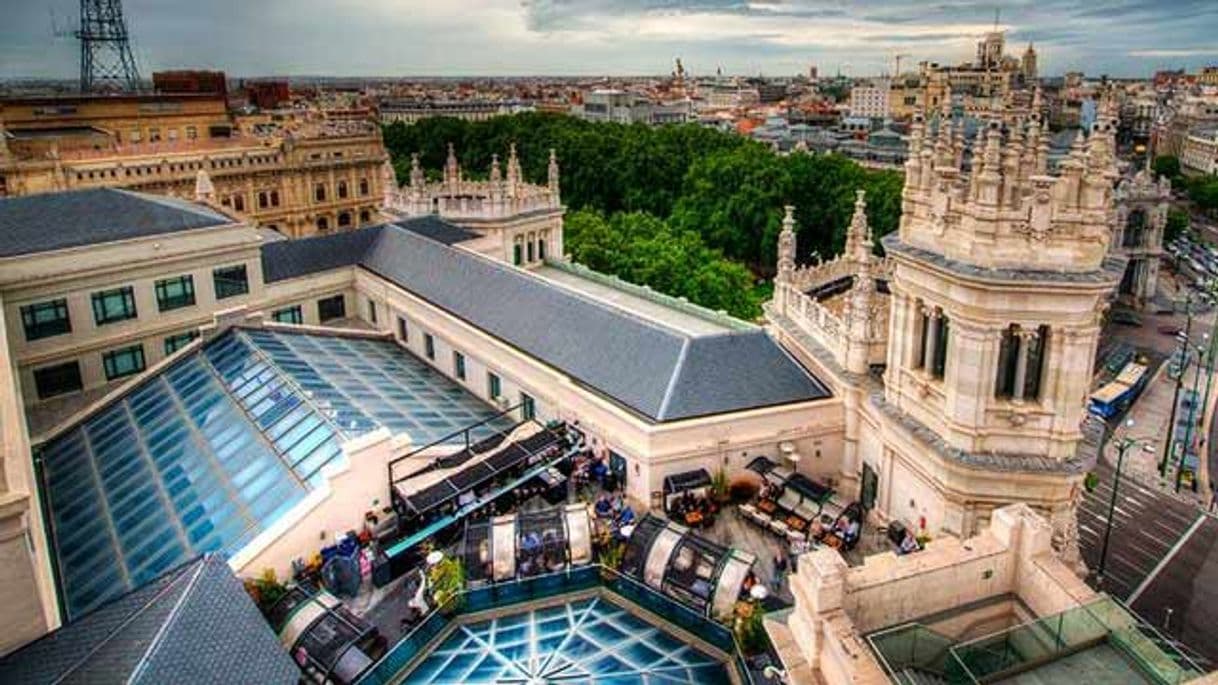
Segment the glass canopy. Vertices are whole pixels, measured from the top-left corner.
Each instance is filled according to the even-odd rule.
[[[622,684],[713,685],[730,682],[726,665],[658,627],[647,622],[614,603],[595,597],[550,607],[532,610],[459,626],[408,674],[403,683],[421,685],[480,685],[494,683],[574,683],[595,685]]]
[[[405,430],[418,442],[437,439],[468,424],[494,416],[496,411],[389,341],[234,328],[152,376],[37,448],[60,588],[68,618],[74,618],[206,551],[235,552],[285,514],[323,479],[323,467],[343,461],[342,441],[385,424],[394,432]]]

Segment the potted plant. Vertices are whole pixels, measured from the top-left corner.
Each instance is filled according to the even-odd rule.
[[[620,566],[624,557],[626,547],[623,542],[615,541],[610,541],[606,546],[601,549],[599,559],[602,570],[602,575],[606,580],[610,580],[616,572]]]
[[[271,568],[266,568],[258,578],[244,580],[244,587],[253,599],[256,605],[265,616],[274,604],[287,593],[288,588],[278,580],[276,572]]]
[[[437,607],[448,607],[451,611],[459,608],[466,585],[466,575],[463,562],[459,558],[451,557],[446,557],[428,569],[428,579],[434,603]]]
[[[747,656],[753,656],[766,652],[769,648],[770,642],[764,626],[764,613],[760,604],[754,606],[752,611],[738,619],[735,626],[736,638],[742,652]]]

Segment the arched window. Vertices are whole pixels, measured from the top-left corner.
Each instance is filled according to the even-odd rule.
[[[328,217],[319,217],[316,221],[317,230],[323,232],[329,229]]]
[[[233,197],[233,207],[235,211],[242,212],[245,210],[244,200],[244,196],[242,194],[238,194]]]
[[[349,227],[351,224],[351,214],[348,212],[343,212],[338,215],[338,227]]]
[[[1147,224],[1147,215],[1145,210],[1139,207],[1134,209],[1129,213],[1124,231],[1123,242],[1123,247],[1130,248],[1140,247],[1143,243],[1145,231]]]
[[[359,214],[359,220],[361,225],[368,223],[370,220],[370,212],[367,210],[361,210]]]
[[[346,181],[339,180],[337,184],[337,195],[339,199],[346,199],[348,196],[348,187]]]
[[[261,209],[266,209],[269,204],[269,197],[267,191],[260,191],[258,194],[258,207]]]
[[[359,181],[359,194],[362,196],[366,196],[370,193],[369,187],[369,183],[367,178],[361,178]]]
[[[315,202],[325,202],[327,194],[326,187],[324,183],[318,183],[315,187]]]
[[[271,206],[276,207],[280,206],[279,194],[277,190],[272,190],[270,193],[270,202]]]

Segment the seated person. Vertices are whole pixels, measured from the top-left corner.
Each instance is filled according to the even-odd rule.
[[[595,503],[594,509],[597,516],[603,518],[608,518],[612,513],[613,507],[606,496],[602,494]]]
[[[922,548],[911,530],[906,529],[905,533],[898,548],[898,554],[903,555],[918,551]]]
[[[622,509],[622,510],[618,516],[617,520],[619,524],[623,526],[631,524],[635,519],[636,515],[631,507],[627,506]]]
[[[861,523],[857,520],[851,520],[843,534],[842,538],[844,543],[851,544],[858,540],[861,530]]]

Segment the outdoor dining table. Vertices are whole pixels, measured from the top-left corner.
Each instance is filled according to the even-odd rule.
[[[805,520],[797,516],[789,516],[786,520],[787,524],[791,529],[799,532],[803,532],[807,528],[808,524]]]
[[[699,511],[694,510],[685,515],[685,521],[687,525],[692,526],[700,524],[703,520],[703,514]]]
[[[763,499],[758,502],[757,509],[767,514],[771,514],[778,508],[774,501],[767,499]]]

